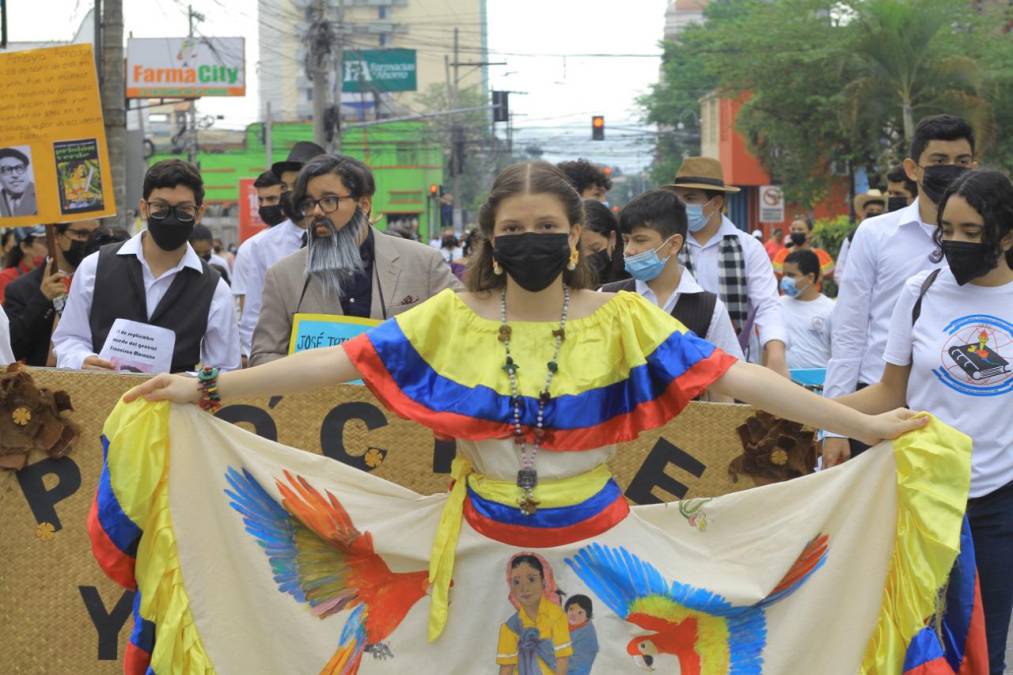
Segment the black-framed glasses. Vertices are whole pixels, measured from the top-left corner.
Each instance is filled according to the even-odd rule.
[[[26,166],[22,164],[18,164],[16,165],[8,165],[0,166],[0,174],[5,175],[12,175],[21,176],[25,174],[27,170]]]
[[[310,198],[306,198],[300,201],[298,205],[300,212],[304,215],[309,215],[318,205],[322,213],[327,214],[332,213],[338,209],[341,199],[355,199],[352,195],[339,196],[337,195],[329,195],[317,200]]]
[[[156,220],[163,220],[174,214],[177,220],[183,223],[188,224],[196,220],[197,207],[191,204],[170,205],[165,203],[156,202],[154,203],[149,203],[148,218]]]

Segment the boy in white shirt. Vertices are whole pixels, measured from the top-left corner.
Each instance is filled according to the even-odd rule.
[[[604,285],[600,290],[607,292],[629,291],[638,293],[672,315],[699,336],[738,359],[743,359],[743,353],[724,304],[717,295],[704,291],[678,260],[678,253],[685,241],[687,226],[685,207],[673,191],[657,190],[642,194],[630,202],[620,213],[619,228],[623,238],[625,267],[633,278]]]
[[[788,337],[786,357],[789,369],[825,368],[830,358],[831,336],[831,315],[835,303],[819,291],[820,270],[819,259],[811,250],[799,250],[787,255],[783,265],[783,275],[780,284],[783,294],[780,298],[782,313]]]

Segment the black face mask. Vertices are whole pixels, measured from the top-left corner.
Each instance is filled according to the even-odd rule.
[[[84,258],[88,243],[87,241],[83,241],[73,240],[67,250],[63,252],[63,257],[70,266],[76,268]]]
[[[961,175],[968,170],[968,167],[953,165],[932,165],[924,168],[921,188],[928,199],[935,204],[939,203],[947,188]]]
[[[996,267],[997,260],[990,265],[988,259],[990,251],[990,246],[984,243],[943,240],[941,244],[942,250],[950,270],[959,285],[963,285],[986,274]]]
[[[161,220],[148,219],[147,228],[157,246],[165,251],[175,251],[184,245],[188,240],[194,228],[195,222],[181,223],[174,213]]]
[[[599,280],[603,280],[605,275],[609,268],[611,263],[611,258],[606,248],[588,256],[588,261],[593,270],[595,271]]]
[[[261,206],[258,209],[258,214],[260,218],[268,227],[272,227],[284,221],[287,217],[284,211],[281,203],[275,205]]]
[[[501,265],[514,281],[527,291],[538,292],[548,287],[563,271],[570,257],[569,234],[542,234],[529,232],[516,235],[502,235],[495,237],[493,253],[494,259]]]
[[[807,233],[792,232],[790,235],[790,240],[794,246],[800,246],[805,243],[807,239]]]
[[[294,205],[292,201],[292,195],[291,191],[284,191],[280,198],[280,205],[282,212],[286,218],[296,223],[299,218],[299,214],[296,213]]]
[[[890,212],[898,211],[904,208],[908,205],[907,198],[902,196],[892,196],[888,198],[887,210]]]

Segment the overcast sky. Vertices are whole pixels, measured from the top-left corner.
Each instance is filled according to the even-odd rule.
[[[660,59],[630,56],[583,57],[579,54],[657,54],[663,28],[666,0],[488,0],[490,61],[508,61],[507,66],[489,68],[492,88],[527,92],[510,98],[515,117],[515,146],[539,145],[552,161],[578,155],[633,170],[650,162],[651,146],[640,127],[635,99],[657,80]],[[243,99],[203,99],[197,108],[203,113],[226,115],[217,125],[238,129],[258,119],[256,63],[258,53],[257,12],[254,0],[196,0],[193,7],[207,17],[199,30],[206,36],[246,36],[247,70],[247,96]],[[86,0],[44,0],[45,12],[39,12],[40,0],[8,0],[9,41],[70,40],[92,4]],[[186,2],[179,0],[124,0],[126,32],[138,37],[183,36],[187,31]],[[590,143],[590,115],[605,114],[608,140],[604,143]]]

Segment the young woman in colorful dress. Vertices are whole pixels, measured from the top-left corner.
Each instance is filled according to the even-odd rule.
[[[815,395],[764,368],[735,360],[685,330],[675,319],[634,293],[598,294],[578,248],[585,207],[559,170],[546,162],[510,166],[498,176],[478,219],[483,239],[472,261],[468,293],[445,292],[340,347],[303,352],[256,368],[194,378],[160,375],[130,391],[125,398],[197,404],[213,409],[222,401],[294,393],[361,379],[389,409],[458,442],[451,489],[437,511],[414,500],[377,506],[376,528],[397,509],[434,543],[411,564],[429,559],[430,602],[428,624],[430,645],[421,634],[397,656],[424,659],[440,644],[458,646],[439,651],[440,672],[464,672],[494,650],[502,617],[493,611],[488,622],[479,618],[503,595],[494,580],[511,554],[540,547],[553,566],[569,575],[562,587],[600,599],[613,613],[595,612],[599,645],[596,672],[624,672],[631,656],[641,666],[677,658],[685,673],[700,664],[701,654],[717,648],[714,664],[734,662],[767,663],[772,672],[817,672],[822,659],[839,657],[790,647],[760,656],[769,629],[749,618],[751,628],[708,634],[711,618],[701,615],[677,629],[693,633],[684,654],[658,640],[629,640],[631,616],[594,579],[613,563],[625,570],[614,577],[643,581],[632,569],[651,569],[656,576],[714,585],[750,606],[719,621],[740,621],[790,593],[821,561],[819,532],[808,533],[804,554],[769,545],[769,534],[749,528],[736,543],[738,554],[711,548],[677,512],[662,505],[630,507],[606,467],[618,444],[669,422],[695,397],[708,388],[783,417],[873,443],[925,427],[927,420],[901,407],[872,416]],[[776,486],[751,501],[729,506],[710,541],[717,547],[728,545],[721,528],[760,508],[791,531],[806,527],[796,505],[779,512]],[[875,620],[881,599],[875,594],[871,606],[849,600],[835,610],[842,625]],[[297,183],[295,203],[323,197],[325,186],[317,178]],[[333,471],[353,492],[364,477],[353,468],[334,462]],[[840,550],[823,571],[847,570],[846,551]],[[866,640],[860,637],[847,658],[860,662]],[[370,530],[369,514],[352,514],[360,531]],[[800,561],[810,565],[806,575],[795,576]],[[834,581],[832,593],[852,593]],[[448,606],[452,576],[454,603]],[[314,220],[328,217],[314,209]]]

